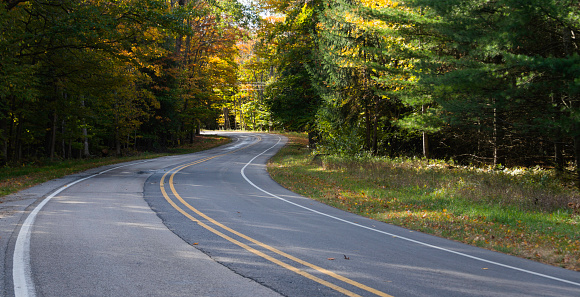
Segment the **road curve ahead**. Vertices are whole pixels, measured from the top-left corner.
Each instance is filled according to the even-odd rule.
[[[288,191],[272,181],[265,170],[265,163],[286,141],[278,135],[243,133],[226,133],[235,140],[229,145],[196,154],[162,158],[144,162],[133,162],[78,182],[55,194],[36,215],[34,223],[23,223],[14,247],[13,280],[17,293],[41,296],[275,296],[480,296],[580,296],[580,273],[566,270],[465,245],[367,219],[332,208]]]

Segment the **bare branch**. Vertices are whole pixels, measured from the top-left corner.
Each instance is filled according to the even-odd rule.
[[[26,2],[29,0],[5,0],[3,1],[4,3],[5,1],[7,10],[10,10],[15,7],[20,3]]]

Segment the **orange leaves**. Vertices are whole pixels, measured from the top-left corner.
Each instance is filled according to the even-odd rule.
[[[19,190],[24,189],[30,186],[35,183],[34,182],[35,177],[33,173],[32,175],[27,175],[17,176],[10,178],[5,179],[0,181],[0,197]]]
[[[269,15],[261,18],[268,23],[273,24],[278,23],[282,23],[285,21],[286,17],[281,15]]]

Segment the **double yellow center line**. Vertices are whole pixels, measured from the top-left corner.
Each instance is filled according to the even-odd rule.
[[[205,158],[183,165],[173,168],[163,175],[160,182],[160,190],[166,201],[176,210],[192,221],[215,234],[243,248],[248,251],[282,267],[323,285],[349,296],[359,296],[359,295],[332,283],[324,280],[298,268],[277,259],[242,242],[232,237],[201,221],[179,206],[169,195],[166,190],[165,181],[169,174],[168,184],[172,194],[181,204],[194,213],[216,226],[271,252],[300,264],[311,268],[338,280],[379,296],[388,297],[392,296],[337,274],[333,272],[310,263],[295,257],[250,237],[232,229],[217,221],[192,206],[183,199],[177,192],[173,183],[175,175],[180,171],[188,167],[202,163],[218,157],[230,154],[245,149],[258,143],[261,139],[260,138],[257,142],[237,150],[226,153]]]

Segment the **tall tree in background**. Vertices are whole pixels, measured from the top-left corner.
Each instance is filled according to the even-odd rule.
[[[271,29],[269,38],[263,41],[266,47],[270,43],[276,45],[273,58],[276,64],[276,78],[266,89],[265,95],[266,103],[269,107],[272,116],[276,121],[279,127],[286,130],[305,131],[309,132],[310,144],[314,146],[315,130],[315,117],[320,101],[320,97],[314,88],[313,83],[307,69],[314,64],[313,53],[316,25],[316,13],[319,9],[320,1],[295,1],[297,2],[277,3],[273,7],[278,12],[285,12],[284,22],[275,23]]]
[[[328,0],[322,5],[323,11],[319,15],[318,47],[317,56],[320,63],[310,71],[317,78],[319,91],[324,94],[325,104],[319,113],[319,122],[328,144],[340,150],[346,150],[355,153],[362,150],[377,154],[396,154],[403,149],[407,151],[413,150],[413,135],[401,128],[400,119],[424,101],[417,99],[417,92],[411,92],[416,82],[414,65],[421,56],[418,52],[420,41],[416,36],[418,31],[415,25],[414,12],[409,8],[392,1],[356,1]]]
[[[265,96],[264,92],[266,84],[274,77],[274,68],[264,57],[269,48],[268,46],[258,47],[257,38],[258,40],[258,32],[252,32],[248,39],[238,43],[239,52],[238,61],[239,68],[238,79],[240,87],[239,92],[236,96],[238,101],[242,102],[242,112],[239,113],[244,115],[241,120],[244,126],[248,127],[252,130],[257,130],[262,131],[271,129],[272,124],[269,110],[265,103]]]
[[[91,0],[83,1],[61,0],[33,1],[3,0],[0,11],[0,157],[3,163],[46,158],[68,158],[133,149],[161,149],[191,141],[202,126],[218,128],[218,120],[225,110],[224,125],[231,120],[231,128],[262,129],[266,126],[285,130],[308,131],[313,141],[317,134],[322,141],[321,149],[349,154],[416,155],[450,158],[466,163],[480,163],[500,165],[553,165],[562,171],[570,160],[580,164],[579,75],[579,4],[562,1],[411,0],[403,2],[387,0],[321,0],[307,1],[265,0],[260,4],[273,14],[258,26],[247,26],[257,14],[235,1],[139,0],[105,1]],[[237,58],[249,35],[258,37],[247,58]]]
[[[289,103],[304,107],[299,98],[308,98],[312,89],[323,99],[316,109],[318,128],[328,149],[353,154],[364,150],[377,154],[407,154],[451,158],[467,163],[526,165],[554,163],[561,170],[570,156],[580,157],[580,134],[577,122],[578,89],[576,80],[578,60],[577,27],[578,5],[558,0],[525,2],[513,0],[487,1],[481,0],[459,1],[412,0],[403,2],[384,0],[378,1],[330,0],[307,2],[282,1],[264,1],[277,12],[287,11],[284,22],[274,30],[277,53],[300,53],[299,57],[288,55],[273,56],[270,61],[279,67],[278,78],[269,86],[271,105],[274,117],[291,121],[299,118],[286,116],[299,109]],[[309,70],[306,76],[296,66],[288,67],[288,56]],[[300,92],[305,86],[314,86],[305,97]],[[307,54],[298,49],[310,49]],[[298,28],[310,28],[306,32]]]
[[[245,25],[246,10],[236,1],[203,2],[143,0],[101,1],[4,1],[0,8],[0,130],[1,162],[17,162],[24,158],[68,158],[111,151],[118,154],[132,147],[161,148],[178,142],[185,134],[198,129],[201,119],[214,118],[205,111],[212,109],[210,101],[203,98],[215,97],[216,89],[235,84],[235,62],[236,27]]]
[[[579,12],[579,5],[569,5],[562,1],[448,1],[444,2],[419,0],[412,3],[424,7],[429,17],[441,20],[432,27],[441,40],[437,69],[423,81],[430,86],[434,98],[448,112],[450,125],[468,129],[471,136],[477,136],[466,153],[490,158],[496,164],[513,161],[523,165],[542,158],[548,152],[555,157],[556,167],[563,167],[564,144],[567,137],[576,138],[579,132],[576,117],[577,88],[575,78],[578,61],[578,46],[575,39],[579,23],[576,18]],[[465,135],[457,138],[464,143]],[[580,154],[575,149],[574,154],[577,159]]]
[[[231,95],[234,91],[237,80],[236,76],[237,66],[234,61],[237,52],[236,43],[241,38],[242,32],[236,25],[235,14],[241,8],[233,6],[235,2],[223,1],[218,4],[225,7],[215,7],[210,3],[194,2],[192,10],[199,14],[187,20],[188,26],[192,27],[194,33],[186,37],[183,47],[182,74],[181,78],[184,92],[182,98],[184,103],[181,112],[185,126],[189,125],[192,131],[196,130],[199,122],[208,118],[215,118],[216,110],[212,112],[212,103],[224,99],[218,97],[214,90],[218,90],[222,97]],[[203,9],[207,12],[200,13]]]

